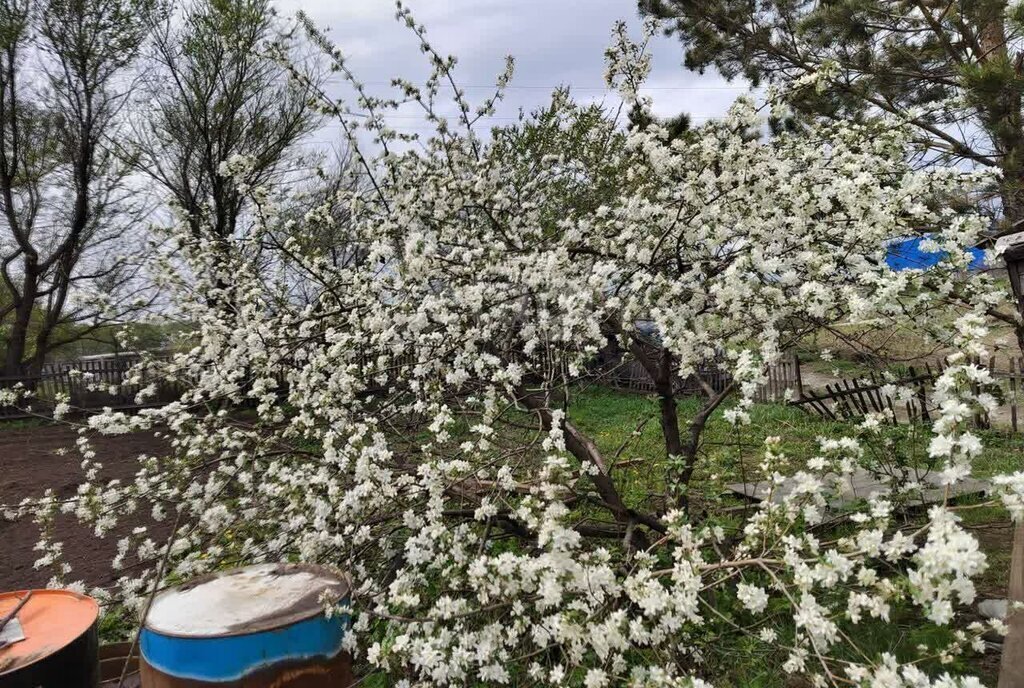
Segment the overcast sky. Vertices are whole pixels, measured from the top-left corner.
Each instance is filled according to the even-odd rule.
[[[475,103],[488,95],[508,53],[516,57],[516,77],[492,123],[498,125],[509,122],[521,107],[530,110],[544,103],[554,86],[568,84],[580,98],[608,99],[603,84],[603,56],[613,23],[620,18],[628,21],[638,37],[641,29],[635,0],[408,0],[407,5],[427,28],[428,37],[439,52],[459,57],[457,81]],[[277,7],[285,15],[303,8],[349,58],[349,66],[377,94],[389,93],[388,81],[397,74],[418,82],[429,72],[412,33],[395,20],[392,0],[278,0]],[[679,41],[658,36],[653,47],[654,67],[648,85],[657,115],[670,116],[685,111],[698,123],[723,114],[730,102],[747,90],[741,82],[729,83],[716,74],[699,75],[684,70]],[[398,129],[426,132],[424,123],[413,111],[404,110],[389,121]],[[332,86],[338,94],[344,93],[341,86]]]

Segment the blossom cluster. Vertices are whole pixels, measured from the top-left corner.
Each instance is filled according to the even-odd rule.
[[[907,529],[888,491],[873,494],[842,516],[853,527],[839,538],[826,535],[837,485],[865,460],[860,441],[851,436],[826,438],[804,468],[790,476],[779,438],[766,442],[759,468],[783,498],[765,500],[729,529],[691,508],[704,418],[689,419],[694,440],[679,430],[672,390],[661,392],[665,496],[658,505],[627,491],[618,460],[578,426],[573,403],[581,384],[593,380],[593,357],[610,342],[686,378],[714,360],[734,381],[705,408],[743,426],[766,367],[803,336],[821,327],[869,319],[905,323],[964,353],[944,371],[931,451],[951,483],[964,479],[981,447],[962,421],[973,408],[986,406],[984,373],[966,362],[982,347],[984,314],[1001,298],[986,277],[964,274],[984,219],[949,210],[945,201],[985,180],[956,169],[914,170],[906,163],[907,134],[893,123],[829,124],[762,140],[757,107],[741,99],[725,117],[670,142],[658,125],[630,131],[612,113],[556,92],[547,108],[484,139],[476,134],[462,95],[455,98],[466,132],[439,116],[437,82],[450,77],[454,62],[437,56],[426,89],[403,88],[438,127],[437,135],[404,150],[357,154],[367,182],[337,193],[303,220],[317,225],[347,210],[346,242],[358,248],[343,265],[301,239],[305,228],[293,220],[281,250],[268,256],[264,240],[285,217],[259,188],[259,227],[229,250],[181,230],[161,275],[185,318],[195,324],[188,347],[169,362],[144,360],[137,375],[168,377],[188,387],[180,402],[131,415],[109,412],[89,419],[90,430],[103,433],[158,431],[174,448],[167,456],[145,456],[132,481],[104,481],[84,432],[79,444],[87,479],[70,501],[48,496],[34,505],[41,523],[63,509],[107,532],[119,519],[146,509],[154,522],[174,521],[171,540],[159,543],[142,526],[120,543],[115,569],[132,557],[142,564],[121,578],[115,598],[139,610],[158,578],[179,580],[223,565],[288,559],[323,562],[347,569],[356,581],[349,648],[372,670],[389,674],[397,685],[703,686],[716,645],[741,637],[779,654],[782,668],[820,685],[969,686],[972,680],[924,673],[922,662],[944,663],[983,646],[981,634],[1000,624],[955,626],[957,611],[971,602],[986,559],[949,504],[935,505],[923,522]],[[859,651],[856,626],[890,620],[896,608],[913,610],[925,622],[956,629],[909,664]],[[927,228],[943,258],[930,269],[894,273],[885,262],[886,241]],[[634,98],[648,62],[619,26],[609,53],[609,81]],[[1020,475],[1002,480],[1014,515],[1024,512]],[[232,159],[222,173],[246,170],[245,160]],[[654,323],[656,342],[640,330],[641,322]],[[293,298],[300,274],[306,299]],[[436,55],[413,21],[427,55]],[[379,143],[391,143],[381,118]]]

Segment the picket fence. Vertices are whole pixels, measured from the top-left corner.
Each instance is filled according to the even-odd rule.
[[[894,381],[875,373],[829,383],[822,389],[809,389],[803,383],[799,361],[794,355],[768,368],[765,381],[757,391],[756,400],[763,403],[786,402],[813,414],[832,420],[862,416],[870,412],[888,413],[893,422],[927,422],[934,417],[932,384],[943,368],[942,364],[929,362],[908,368],[907,374]],[[27,378],[0,378],[0,387],[21,383],[34,390],[31,413],[27,413],[21,408],[0,406],[0,420],[48,415],[56,399],[67,397],[74,408],[84,410],[114,409],[127,410],[164,405],[179,398],[184,390],[182,384],[164,379],[143,379],[134,384],[124,383],[125,374],[139,359],[134,356],[57,362],[45,365],[38,375]],[[973,422],[978,428],[997,427],[1021,432],[1024,428],[1020,405],[1024,391],[1024,358],[1002,355],[975,362],[988,368],[1001,387],[1000,407],[994,414],[977,416]],[[654,392],[654,383],[636,360],[627,359],[592,372],[593,381],[629,391],[648,394]],[[731,380],[729,374],[717,366],[709,365],[699,371],[703,385],[693,376],[674,379],[674,391],[681,396],[705,394],[705,386],[717,392],[725,388]],[[897,402],[886,395],[886,386],[892,384],[914,388],[913,398]],[[152,383],[156,384],[156,393],[143,404],[136,403],[137,392]],[[368,370],[376,368],[371,361],[366,361]]]
[[[11,387],[19,384],[32,392],[31,400],[26,403],[30,411],[20,407],[0,406],[0,420],[22,419],[50,415],[57,399],[66,398],[73,408],[84,410],[99,410],[105,408],[129,410],[163,405],[179,398],[184,390],[182,385],[162,378],[148,379],[144,378],[134,384],[124,383],[125,374],[140,360],[136,355],[112,358],[71,360],[45,364],[38,375],[19,377],[0,377],[0,387]],[[135,400],[138,391],[155,382],[156,392],[142,405]]]
[[[799,398],[802,392],[802,385],[799,361],[794,355],[767,368],[765,382],[760,385],[755,395],[755,402],[766,403],[783,401],[789,398]],[[594,376],[596,380],[620,389],[641,393],[652,393],[656,390],[653,381],[642,364],[633,359],[626,359],[606,369],[597,371]],[[731,375],[720,367],[712,364],[700,368],[695,375],[684,378],[677,375],[673,381],[673,391],[680,396],[700,395],[705,393],[704,384],[715,392],[721,392],[732,380]]]
[[[931,421],[934,417],[933,383],[945,368],[942,362],[926,362],[920,365],[908,367],[906,375],[891,380],[874,373],[856,378],[844,379],[825,385],[823,390],[804,389],[802,395],[789,402],[809,412],[830,420],[846,419],[860,417],[872,412],[885,414],[893,424]],[[1019,407],[1024,383],[1024,358],[1018,356],[994,355],[985,359],[975,359],[974,364],[988,369],[1000,388],[997,409],[991,413],[977,413],[972,419],[973,426],[980,429],[995,428],[1020,432],[1024,426]],[[890,385],[913,389],[911,398],[898,401],[887,393]]]

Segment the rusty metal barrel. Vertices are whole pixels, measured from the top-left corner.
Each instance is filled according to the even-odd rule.
[[[89,597],[65,590],[34,590],[0,634],[0,685],[4,688],[96,688],[99,682],[98,661],[98,604]],[[0,619],[7,617],[27,595],[28,590],[0,594]]]
[[[142,688],[266,688],[345,688],[352,685],[351,659],[341,646],[348,626],[347,614],[325,614],[325,605],[346,602],[351,588],[347,577],[322,567],[294,564],[263,564],[207,575],[159,594],[153,601],[140,636]]]

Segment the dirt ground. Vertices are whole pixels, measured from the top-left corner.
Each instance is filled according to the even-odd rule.
[[[72,496],[82,477],[79,454],[73,449],[77,433],[70,428],[50,425],[11,429],[0,425],[0,506],[14,505],[27,497],[40,496],[46,488],[53,488],[60,497]],[[111,572],[110,563],[116,552],[116,540],[131,530],[133,523],[122,524],[103,539],[96,538],[88,527],[81,525],[72,516],[59,516],[56,539],[64,542],[65,560],[73,566],[69,581],[82,580],[89,586],[108,586],[117,578]],[[38,539],[38,529],[30,520],[11,522],[0,519],[0,591],[44,587],[53,573],[48,570],[35,570],[33,564],[41,554],[32,549]],[[136,472],[138,455],[156,453],[166,448],[163,441],[148,433],[113,437],[93,436],[92,443],[104,468],[102,475],[106,478],[127,478]],[[70,449],[64,456],[57,453],[60,448]]]

